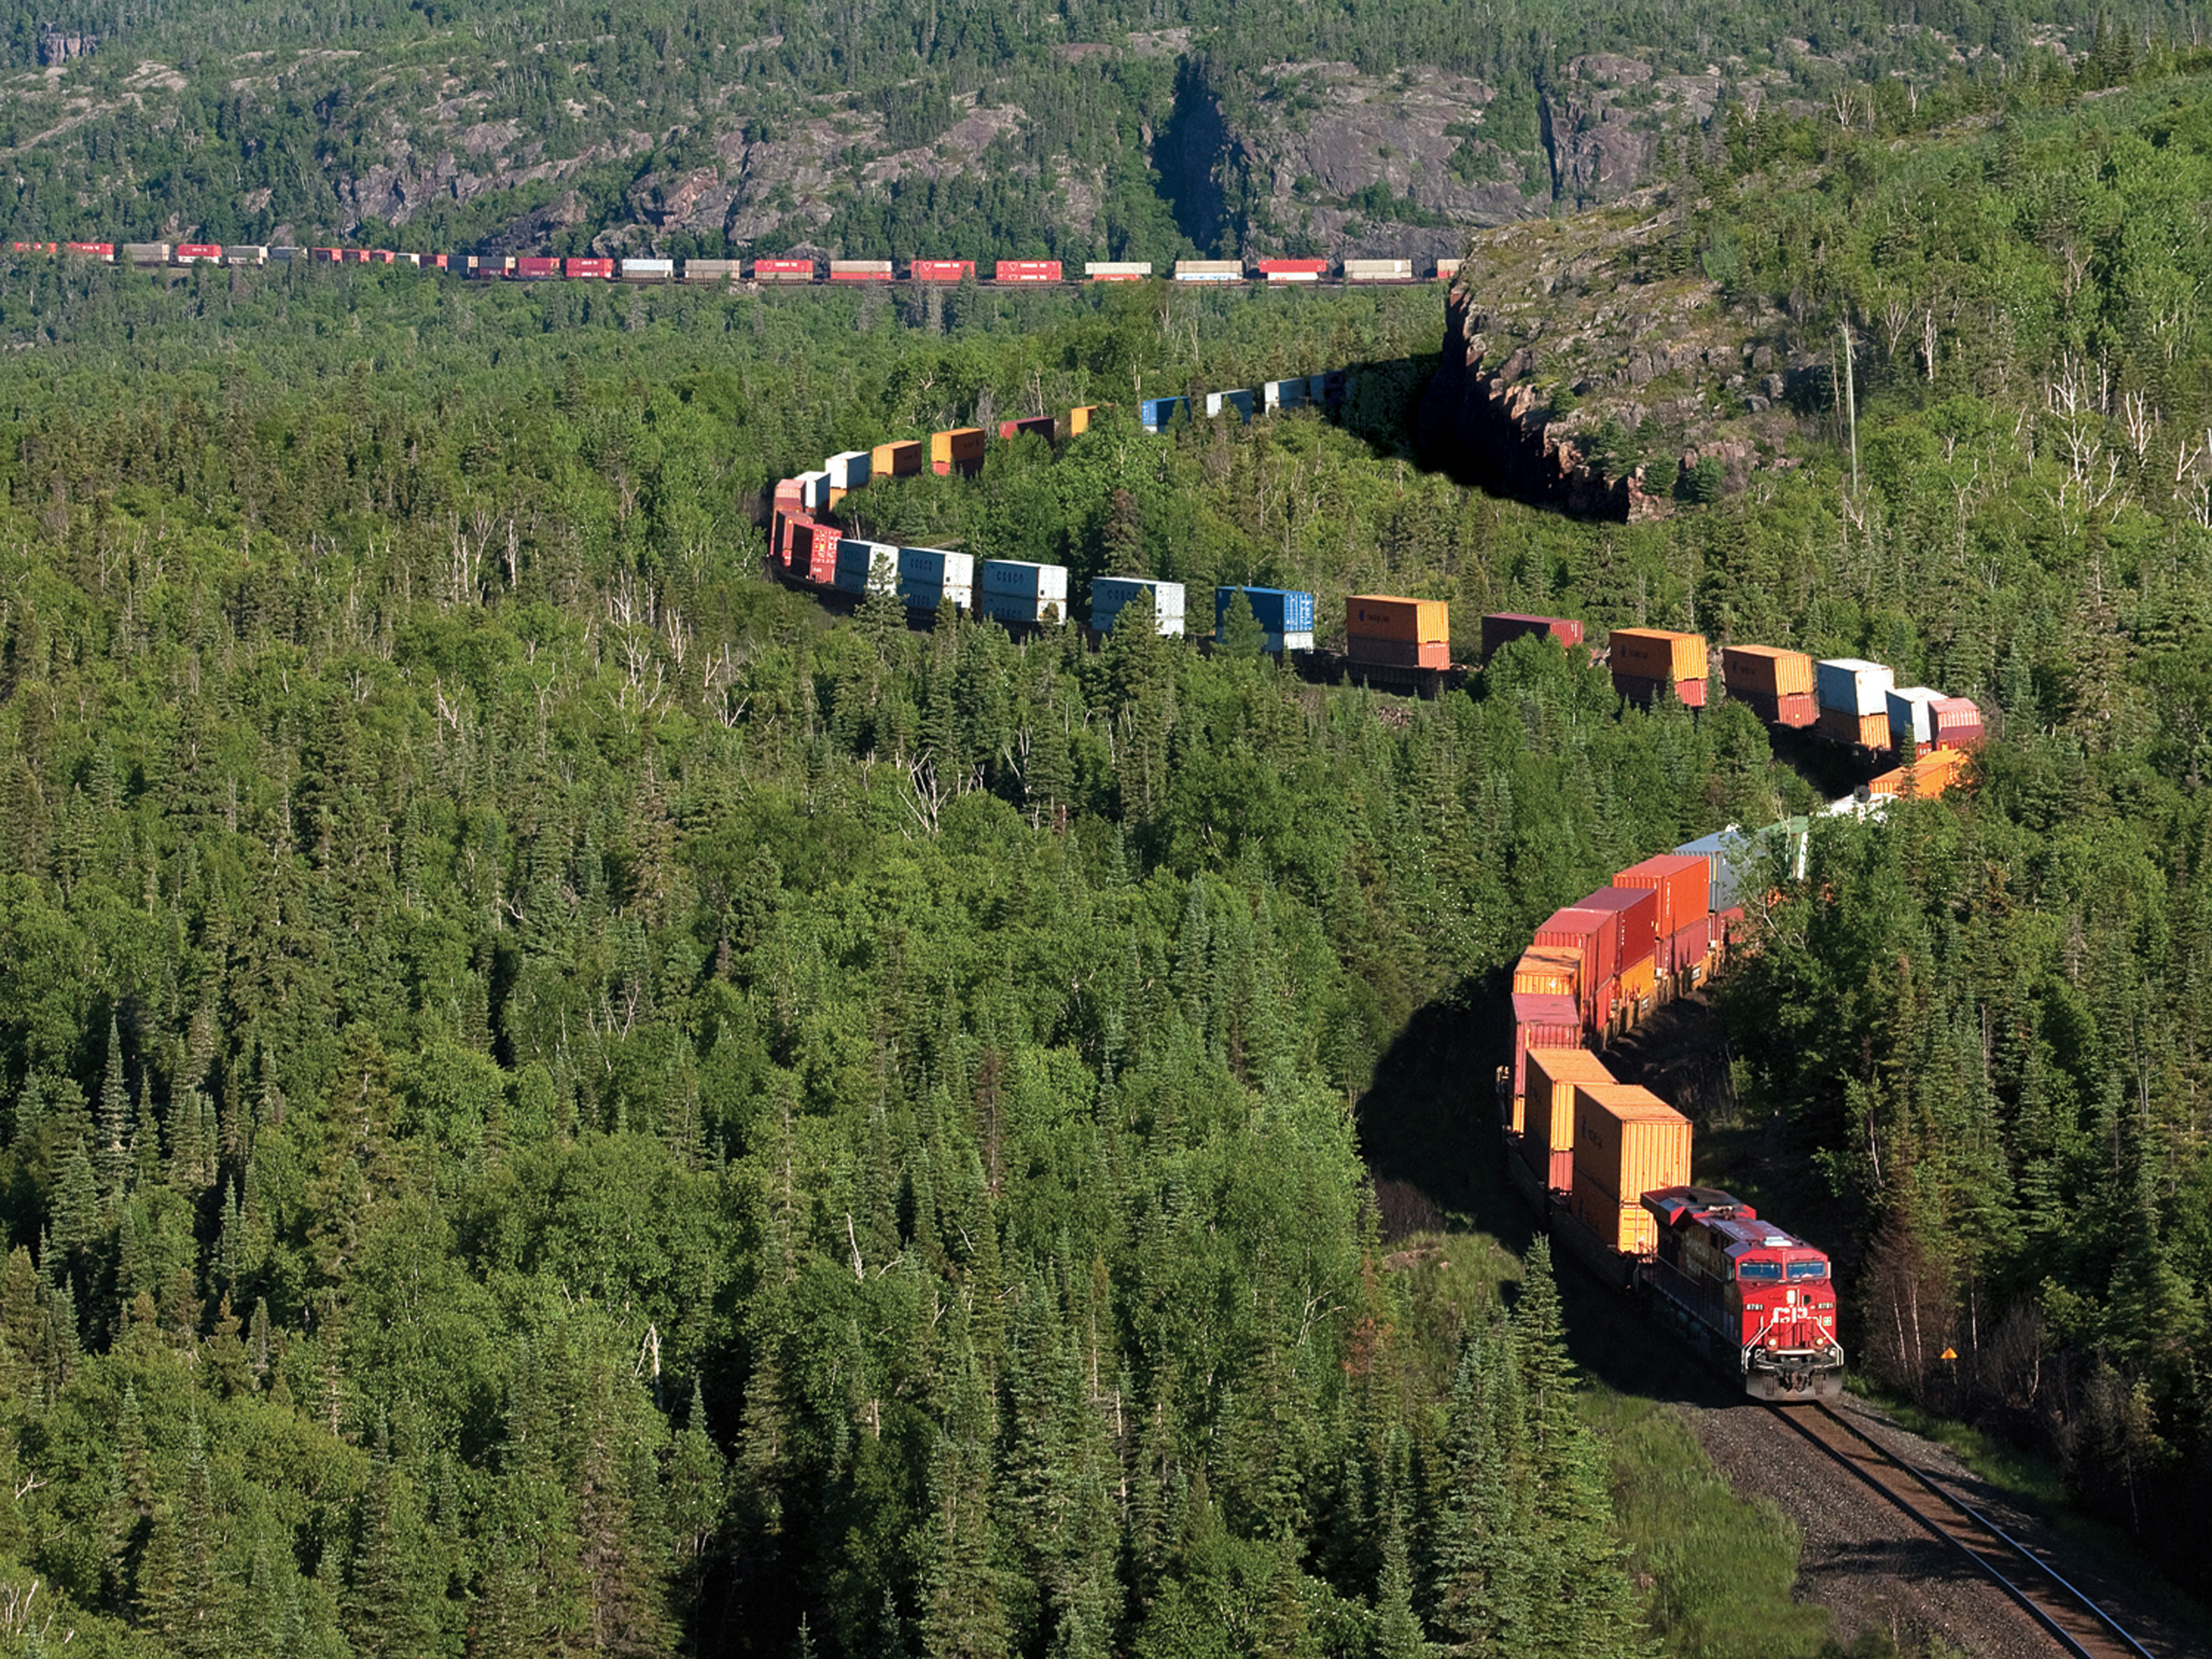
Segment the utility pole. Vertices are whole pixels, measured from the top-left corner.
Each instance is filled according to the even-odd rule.
[[[1852,354],[1847,324],[1838,324],[1844,378],[1844,404],[1846,418],[1851,466],[1852,492],[1855,497],[1859,493],[1859,471],[1856,431],[1855,392],[1853,382]]]

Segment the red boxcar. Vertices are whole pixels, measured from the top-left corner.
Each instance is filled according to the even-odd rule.
[[[812,282],[816,276],[816,267],[814,260],[793,258],[773,259],[764,258],[752,261],[750,275],[755,282]]]
[[[957,283],[975,276],[975,266],[973,261],[918,259],[911,261],[909,267],[909,280],[920,283]]]
[[[616,261],[611,258],[569,258],[563,262],[563,275],[569,279],[612,279],[616,274]]]
[[[178,263],[209,262],[219,263],[222,256],[222,248],[221,244],[179,244],[173,251],[173,257]]]
[[[528,256],[516,258],[514,274],[519,278],[532,280],[555,278],[560,276],[562,261],[558,258]]]
[[[1048,416],[1000,422],[997,434],[1001,441],[1011,441],[1022,434],[1031,434],[1042,436],[1048,444],[1054,441],[1055,434],[1055,418]]]
[[[995,264],[994,281],[1003,283],[1057,283],[1062,281],[1062,265],[1060,261],[1000,260]]]

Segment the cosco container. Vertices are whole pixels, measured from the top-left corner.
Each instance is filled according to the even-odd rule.
[[[1917,752],[1918,746],[1931,744],[1936,740],[1932,713],[1933,706],[1945,700],[1944,694],[1926,686],[1888,690],[1885,698],[1890,738],[1889,746],[1902,755]]]
[[[984,459],[986,440],[981,428],[962,428],[932,434],[930,454],[932,471],[939,476],[950,476],[956,472],[964,476],[973,476],[981,471]]]
[[[267,262],[268,248],[262,245],[226,245],[222,251],[223,264],[234,266],[259,265]]]
[[[1813,661],[1807,653],[1768,646],[1724,646],[1722,653],[1723,684],[1732,697],[1753,692],[1772,697],[1813,694],[1814,689]]]
[[[1522,1120],[1515,1126],[1522,1130],[1523,1163],[1553,1191],[1571,1189],[1575,1127],[1574,1091],[1578,1086],[1611,1085],[1615,1079],[1601,1058],[1585,1047],[1540,1048],[1524,1055],[1525,1089],[1516,1097],[1526,1099]]]
[[[978,615],[1004,622],[1039,625],[1060,625],[1067,621],[1065,600],[1055,599],[1025,598],[1010,593],[985,592],[978,588],[974,596],[974,609]]]
[[[513,273],[517,278],[524,280],[543,280],[558,277],[561,269],[561,260],[556,258],[537,256],[517,257]]]
[[[1206,394],[1206,413],[1208,418],[1216,418],[1226,413],[1237,413],[1242,423],[1249,424],[1252,417],[1255,399],[1253,392],[1249,390],[1235,390]]]
[[[1001,422],[999,428],[999,436],[1001,441],[1012,441],[1023,435],[1038,435],[1048,445],[1054,441],[1056,423],[1055,417],[1045,416]]]
[[[833,488],[848,491],[860,488],[868,483],[872,474],[872,457],[870,452],[851,451],[831,455],[825,462],[824,467]]]
[[[913,476],[921,472],[924,462],[924,447],[921,441],[896,441],[875,446],[871,455],[871,477]]]
[[[1002,283],[1055,283],[1062,281],[1062,263],[1051,260],[999,260],[994,265],[994,281]]]
[[[1328,270],[1327,259],[1269,259],[1258,261],[1255,268],[1270,283],[1317,283]]]
[[[1295,380],[1265,381],[1261,388],[1262,406],[1268,413],[1304,407],[1308,401],[1306,380],[1302,377]]]
[[[974,261],[925,259],[914,259],[909,265],[909,279],[916,283],[955,283],[974,277],[975,268]]]
[[[1836,710],[1860,716],[1887,715],[1886,693],[1894,686],[1893,671],[1886,666],[1861,659],[1842,659],[1820,660],[1815,668],[1816,694],[1822,711]],[[1886,742],[1870,746],[1886,746]]]
[[[1066,566],[1015,561],[987,560],[977,569],[977,583],[980,592],[1060,605],[1064,612],[1068,592],[1069,572]]]
[[[1174,266],[1174,280],[1183,283],[1242,283],[1245,276],[1242,262],[1234,260],[1178,260]]]
[[[888,282],[893,280],[892,261],[886,260],[832,260],[830,264],[830,279],[834,282]]]
[[[1486,664],[1496,652],[1514,639],[1530,636],[1547,636],[1565,648],[1581,644],[1584,634],[1580,620],[1515,613],[1491,613],[1483,617],[1481,625],[1481,661]]]
[[[1150,595],[1158,632],[1165,636],[1180,636],[1185,632],[1185,589],[1183,584],[1146,579],[1101,576],[1091,582],[1090,621],[1092,629],[1101,633],[1110,630],[1121,610],[1141,595]]]
[[[1648,890],[1656,894],[1656,933],[1662,937],[1669,937],[1692,921],[1702,921],[1711,910],[1711,868],[1709,860],[1698,855],[1670,853],[1649,858],[1618,873],[1613,886],[1626,890]]]
[[[619,264],[619,275],[624,282],[665,282],[673,280],[675,273],[675,261],[666,258],[623,258]]]
[[[811,258],[784,258],[781,259],[757,259],[752,264],[750,274],[755,283],[811,283],[815,279],[817,270],[815,261]],[[687,260],[687,271],[695,262]]]
[[[1188,398],[1174,397],[1143,400],[1139,404],[1140,422],[1146,430],[1157,432],[1168,428],[1179,415],[1186,420],[1189,418],[1190,406]]]
[[[1221,586],[1216,589],[1216,635],[1219,640],[1237,593],[1244,593],[1255,620],[1269,634],[1311,634],[1316,625],[1316,605],[1314,594],[1302,591],[1254,587]]]
[[[841,592],[854,594],[890,592],[897,586],[901,550],[896,545],[845,537],[837,542],[833,580],[835,586]]]
[[[686,257],[683,264],[682,278],[685,283],[724,283],[734,280],[741,274],[740,262],[731,259],[711,259]],[[806,276],[811,276],[811,262],[797,262],[806,264]],[[763,280],[757,273],[756,280]]]
[[[1984,720],[1977,704],[1965,697],[1945,698],[1933,706],[1931,712],[1936,744],[1942,749],[1970,749],[1979,746],[1984,738]]]
[[[1345,283],[1409,282],[1413,279],[1413,263],[1411,259],[1346,259],[1341,266]]]
[[[1086,262],[1085,268],[1086,276],[1092,281],[1133,281],[1149,278],[1153,273],[1151,262]]]

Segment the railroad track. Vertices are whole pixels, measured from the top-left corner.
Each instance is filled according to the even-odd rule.
[[[1927,1531],[1956,1547],[2075,1659],[2158,1659],[2149,1649],[2024,1544],[1943,1487],[1933,1477],[1877,1443],[1829,1406],[1769,1407],[1794,1430],[1889,1500]]]

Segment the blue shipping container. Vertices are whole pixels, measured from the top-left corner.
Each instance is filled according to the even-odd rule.
[[[1311,633],[1315,627],[1316,603],[1314,594],[1303,591],[1250,587],[1240,589],[1233,586],[1217,587],[1216,608],[1218,637],[1237,592],[1244,592],[1255,619],[1271,635],[1287,633]]]
[[[1158,431],[1169,425],[1180,411],[1188,419],[1189,411],[1188,398],[1180,397],[1142,400],[1140,404],[1140,421],[1146,430]]]

